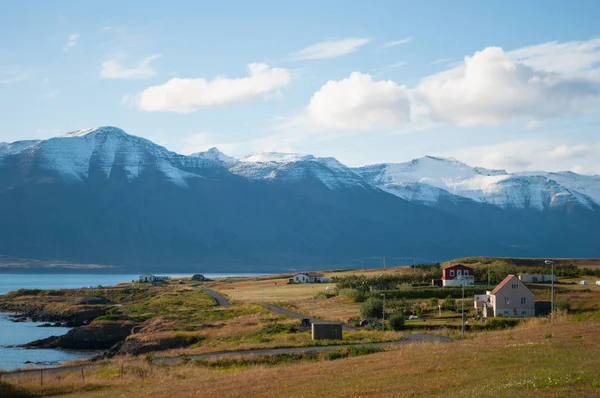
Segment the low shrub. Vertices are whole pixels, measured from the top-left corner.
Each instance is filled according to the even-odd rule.
[[[389,318],[389,324],[392,330],[397,330],[395,331],[402,330],[404,327],[405,323],[405,319],[403,315],[398,313],[394,313],[396,314],[392,314]]]
[[[360,315],[366,318],[382,318],[383,312],[383,302],[380,298],[371,297],[366,300],[361,306],[360,311]]]
[[[18,387],[12,385],[6,382],[0,381],[0,397],[13,398],[23,398],[35,396]]]
[[[262,334],[270,335],[282,333],[295,333],[297,330],[294,325],[287,324],[283,324],[274,323],[265,325],[259,333]]]
[[[364,302],[366,298],[366,294],[356,289],[347,288],[345,289],[341,289],[338,294],[345,296],[350,300],[353,302]]]

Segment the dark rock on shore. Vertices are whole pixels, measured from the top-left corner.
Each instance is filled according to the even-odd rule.
[[[28,321],[54,323],[60,323],[60,326],[72,327],[81,326],[89,323],[95,319],[106,314],[107,308],[99,308],[87,309],[74,312],[59,312],[45,309],[45,306],[38,306],[11,304],[0,304],[0,311],[5,312],[11,312],[16,314],[11,321],[16,322],[24,322]]]
[[[81,350],[96,350],[109,349],[119,342],[121,342],[129,336],[134,325],[130,323],[104,322],[99,324],[77,327],[72,329],[63,336],[53,336],[31,342],[22,346],[28,348],[57,348]]]
[[[64,327],[64,325],[60,322],[56,322],[54,323],[46,323],[36,326],[39,327]]]

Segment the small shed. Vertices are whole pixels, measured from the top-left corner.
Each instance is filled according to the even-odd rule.
[[[586,280],[581,280],[580,283],[582,285],[588,285],[588,281]]]
[[[596,285],[599,285],[600,287],[600,280],[598,280],[597,282],[596,280]]]
[[[342,340],[342,323],[322,323],[320,322],[316,323],[312,322],[312,340]]]

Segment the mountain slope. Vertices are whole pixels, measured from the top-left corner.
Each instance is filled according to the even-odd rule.
[[[114,127],[100,127],[42,141],[24,141],[0,146],[0,254],[18,257],[117,265],[124,270],[186,271],[217,270],[254,271],[358,265],[364,255],[412,256],[429,261],[472,255],[509,256],[600,257],[595,232],[600,224],[598,207],[593,202],[588,206],[580,206],[579,197],[562,186],[546,176],[508,175],[504,172],[471,168],[454,160],[448,164],[434,158],[402,165],[377,165],[353,170],[331,158],[318,158],[309,155],[259,154],[237,160],[214,149],[189,156],[180,155]],[[494,177],[493,190],[500,190],[510,197],[500,205],[481,188]],[[533,191],[543,192],[556,189],[546,197],[533,196]],[[550,203],[539,208],[527,203]],[[527,199],[518,195],[529,191]]]
[[[408,200],[421,202],[433,206],[442,201],[457,201],[459,197],[504,208],[532,208],[540,211],[552,207],[574,204],[592,209],[600,204],[600,178],[596,180],[592,177],[570,175],[571,179],[565,177],[558,179],[554,178],[565,174],[547,173],[522,173],[510,174],[503,170],[492,170],[471,167],[452,158],[448,159],[432,157],[424,157],[406,163],[374,165],[353,169],[371,184],[393,194]],[[586,193],[594,194],[594,198],[590,197]]]

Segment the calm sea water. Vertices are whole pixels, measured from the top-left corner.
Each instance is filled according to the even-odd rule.
[[[27,361],[36,362],[42,362],[46,366],[61,363],[70,360],[92,356],[94,353],[79,352],[66,350],[10,348],[6,346],[24,344],[38,339],[65,334],[70,329],[57,327],[45,328],[36,327],[42,323],[28,322],[21,322],[17,323],[10,321],[9,314],[0,313],[0,369],[9,369],[22,368],[28,366]],[[98,285],[109,286],[124,282],[129,282],[138,278],[138,274],[4,274],[0,274],[0,295],[8,292],[23,288],[56,289],[69,288],[79,288]],[[263,274],[239,273],[235,274],[213,273],[203,275],[210,278],[241,276],[258,276]],[[192,274],[160,274],[156,275],[169,275],[173,279],[192,276]]]

